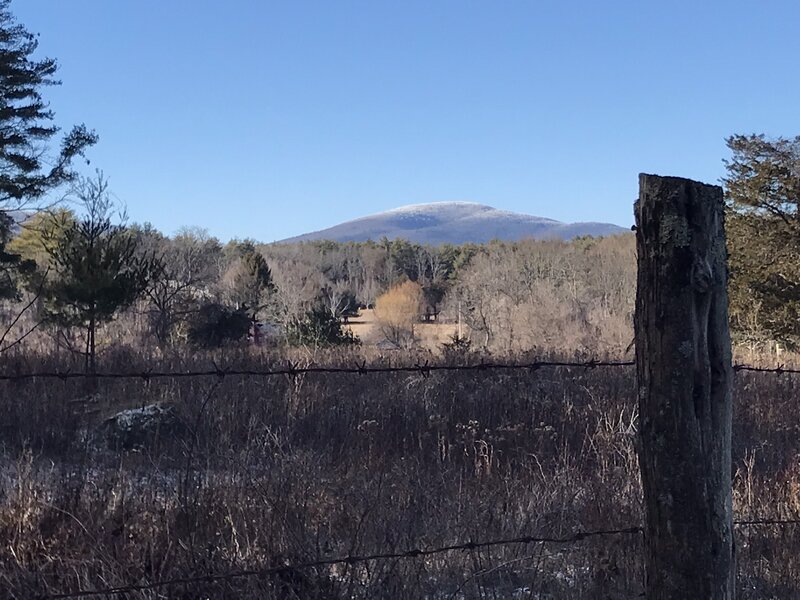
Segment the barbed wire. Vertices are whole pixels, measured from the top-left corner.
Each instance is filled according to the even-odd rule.
[[[171,586],[186,585],[197,583],[211,583],[251,577],[261,577],[342,564],[354,565],[374,561],[411,559],[458,551],[471,551],[499,546],[520,545],[528,545],[536,543],[571,544],[593,538],[626,535],[641,534],[644,529],[640,526],[624,528],[581,531],[568,536],[537,536],[531,535],[475,542],[475,541],[430,548],[417,548],[366,555],[350,555],[293,564],[286,564],[256,569],[238,570],[221,573],[169,579],[146,583],[91,589],[82,589],[71,592],[41,595],[39,600],[59,600],[107,595],[119,595],[127,593],[147,591]],[[732,523],[737,527],[776,526],[800,525],[800,519],[769,519],[736,520]]]
[[[187,371],[161,371],[101,372],[93,374],[69,371],[51,371],[12,373],[0,373],[0,381],[20,381],[36,379],[50,379],[69,380],[93,378],[98,379],[140,379],[146,382],[153,379],[173,379],[207,377],[222,379],[229,377],[271,377],[284,376],[295,377],[308,374],[349,374],[364,375],[388,373],[418,374],[426,378],[436,372],[478,372],[512,370],[527,370],[532,372],[542,368],[569,368],[592,369],[636,366],[634,361],[616,361],[596,360],[580,361],[544,360],[521,363],[485,362],[461,365],[420,363],[402,366],[368,366],[365,362],[352,367],[303,365],[289,362],[286,366],[263,369],[238,369],[215,366],[211,369]],[[539,543],[570,544],[597,537],[643,533],[641,526],[621,529],[594,530],[578,532],[566,537],[528,536],[458,544],[431,548],[418,548],[367,555],[350,555],[295,564],[286,564],[262,568],[163,580],[147,583],[92,589],[82,589],[72,592],[41,595],[42,600],[52,600],[121,594],[151,590],[171,586],[222,581],[250,577],[260,577],[341,564],[354,564],[380,560],[403,560],[457,551],[469,551],[497,546]],[[800,519],[754,519],[733,522],[736,527],[777,526],[800,525]],[[734,372],[754,372],[778,374],[800,374],[800,370],[783,366],[769,368],[739,364],[731,366]]]
[[[746,371],[748,372],[771,373],[779,375],[786,374],[800,374],[800,369],[794,368],[788,368],[783,365],[769,368],[763,367],[758,367],[742,364],[733,365],[734,372]]]
[[[117,595],[131,592],[146,591],[163,587],[196,583],[208,583],[250,577],[260,577],[341,564],[351,565],[380,560],[399,560],[426,557],[456,551],[471,551],[498,546],[525,545],[536,543],[568,544],[579,542],[591,538],[641,533],[641,527],[630,528],[581,531],[565,537],[528,535],[510,538],[474,542],[475,541],[430,548],[416,548],[399,551],[378,553],[369,555],[349,555],[294,564],[287,564],[257,569],[231,571],[223,573],[171,579],[147,583],[72,592],[39,596],[41,600],[52,600],[107,595]]]
[[[488,362],[455,365],[431,363],[427,362],[401,366],[368,366],[366,362],[352,366],[328,366],[302,365],[290,362],[283,366],[263,369],[248,369],[221,367],[215,366],[211,369],[187,371],[158,371],[154,370],[123,372],[100,372],[91,374],[80,371],[53,371],[10,373],[0,373],[0,381],[18,381],[28,379],[59,379],[63,380],[92,378],[99,379],[141,379],[146,381],[152,379],[210,377],[224,378],[229,377],[264,377],[287,376],[294,377],[309,374],[351,374],[364,375],[386,373],[413,373],[428,376],[436,372],[466,371],[477,372],[504,370],[524,370],[535,371],[542,368],[553,367],[581,368],[586,369],[635,366],[633,361],[605,361],[593,360],[578,362],[548,360],[523,363],[510,363]]]
[[[246,369],[215,366],[211,369],[179,371],[163,371],[153,370],[122,372],[100,372],[92,374],[80,371],[52,371],[9,373],[0,373],[0,381],[19,381],[35,379],[54,379],[67,380],[92,378],[97,379],[139,379],[146,381],[157,379],[174,379],[208,377],[224,378],[229,377],[269,377],[284,376],[295,377],[308,374],[350,374],[363,375],[393,373],[419,374],[426,377],[436,372],[471,372],[527,370],[532,372],[544,368],[576,368],[587,369],[625,367],[635,367],[635,361],[621,361],[591,360],[579,362],[575,361],[545,360],[522,363],[483,362],[472,364],[439,364],[427,362],[401,366],[368,366],[365,362],[354,366],[328,366],[302,365],[290,362],[284,366],[262,369]],[[800,369],[786,367],[782,365],[775,367],[759,367],[743,364],[732,365],[733,372],[754,372],[778,374],[800,374]]]

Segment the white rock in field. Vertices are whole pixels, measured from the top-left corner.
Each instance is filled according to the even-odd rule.
[[[109,448],[129,450],[142,448],[165,436],[173,436],[185,430],[185,426],[179,417],[175,406],[167,403],[155,403],[138,408],[123,410],[105,420],[101,425],[98,432]]]

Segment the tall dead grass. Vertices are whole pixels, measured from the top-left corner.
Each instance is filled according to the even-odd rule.
[[[587,530],[623,528],[642,522],[641,493],[635,447],[637,417],[632,369],[560,369],[400,374],[165,380],[102,380],[91,397],[78,380],[0,383],[0,465],[0,597],[29,598],[52,593],[208,575],[352,554],[366,554],[528,534],[560,537]],[[280,575],[187,583],[121,596],[143,598],[632,598],[642,593],[643,569],[640,535],[588,539],[569,545],[515,545],[417,558],[284,572]],[[735,389],[735,510],[738,518],[800,518],[800,412],[795,409],[797,377],[739,373]],[[762,527],[737,530],[740,598],[792,597],[798,594],[800,528]],[[160,402],[174,406],[184,425],[127,450],[110,447],[98,433],[105,418],[118,410]],[[180,369],[207,367],[210,356],[153,357],[120,352],[103,356],[105,370]],[[2,366],[8,372],[69,368],[62,358],[17,355]],[[216,358],[217,363],[262,369],[288,360],[284,356],[237,353]],[[330,365],[354,365],[361,355],[332,353],[313,357]],[[372,365],[415,359],[370,356]]]

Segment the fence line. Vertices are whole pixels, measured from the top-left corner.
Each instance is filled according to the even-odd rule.
[[[593,538],[623,535],[641,534],[643,530],[640,526],[626,528],[582,531],[563,537],[526,535],[518,537],[475,542],[475,541],[430,548],[414,548],[401,551],[379,553],[368,555],[349,555],[294,564],[285,564],[257,569],[231,571],[224,573],[170,579],[138,584],[91,589],[82,589],[72,592],[40,595],[40,600],[56,600],[108,595],[119,595],[127,593],[147,591],[172,586],[186,585],[196,583],[210,583],[252,577],[261,577],[342,564],[351,565],[383,560],[403,560],[430,556],[457,551],[470,551],[498,546],[527,545],[536,543],[571,544]],[[800,519],[754,519],[734,521],[735,526],[740,527],[800,525]]]
[[[542,368],[579,368],[586,369],[624,367],[631,367],[635,365],[635,361],[614,361],[590,360],[581,362],[559,361],[538,361],[523,363],[481,363],[462,365],[432,364],[427,363],[393,367],[369,366],[364,363],[351,367],[319,366],[302,366],[292,363],[278,368],[258,369],[240,369],[220,367],[215,366],[211,369],[190,371],[168,371],[100,372],[93,374],[75,371],[53,371],[10,373],[0,373],[0,381],[20,381],[36,379],[53,379],[66,380],[91,378],[98,379],[139,379],[143,380],[212,377],[223,379],[227,377],[264,377],[287,376],[293,377],[309,374],[349,374],[364,375],[386,373],[400,373],[419,374],[426,377],[435,372],[451,372],[462,371],[471,372],[527,370],[532,372]],[[754,372],[778,374],[800,374],[800,369],[781,366],[770,368],[759,367],[743,364],[732,365],[733,372]]]
[[[471,542],[431,548],[415,548],[402,551],[381,553],[363,556],[353,555],[294,564],[288,564],[260,569],[233,571],[227,573],[172,579],[149,583],[92,590],[82,590],[70,593],[41,596],[42,600],[51,600],[111,594],[117,595],[133,591],[145,591],[172,585],[229,580],[240,578],[264,576],[342,564],[352,565],[377,560],[402,560],[429,556],[456,551],[471,551],[495,546],[540,543],[568,544],[595,537],[641,533],[641,527],[588,531],[580,532],[567,537],[548,537],[528,536],[477,542]]]
[[[268,377],[285,376],[294,377],[309,374],[346,374],[365,375],[387,373],[418,374],[425,377],[437,372],[535,371],[542,368],[579,368],[584,369],[630,367],[635,365],[635,361],[617,361],[591,360],[579,362],[554,360],[522,363],[483,362],[469,365],[419,364],[392,367],[367,366],[365,362],[352,367],[316,366],[301,366],[291,362],[282,367],[263,369],[238,369],[218,367],[206,370],[182,371],[99,372],[95,374],[67,371],[53,371],[10,373],[0,373],[0,381],[11,382],[38,379],[58,379],[63,381],[88,378],[103,379],[140,379],[147,382],[153,379],[171,379],[213,377],[221,380],[227,377]],[[571,544],[592,538],[643,533],[641,526],[630,528],[581,531],[565,537],[527,536],[465,543],[429,548],[414,548],[401,551],[380,553],[369,555],[349,555],[315,561],[191,577],[178,578],[147,583],[91,589],[80,589],[74,592],[41,595],[41,600],[51,600],[105,596],[116,596],[132,592],[141,592],[170,586],[217,582],[250,577],[261,577],[340,564],[351,565],[373,561],[410,559],[457,551],[470,551],[497,546],[526,545],[536,543]],[[800,519],[753,519],[733,521],[735,526],[744,528],[776,526],[783,527],[800,525]],[[783,366],[767,368],[738,364],[732,367],[734,372],[756,372],[777,374],[800,374],[800,370]]]
[[[733,370],[736,372],[744,371],[748,372],[771,373],[779,375],[786,374],[800,374],[800,369],[794,368],[788,368],[782,365],[772,368],[757,367],[746,365],[738,364],[733,366]]]
[[[494,370],[528,370],[533,371],[547,367],[568,367],[589,369],[607,367],[629,367],[634,365],[634,361],[609,361],[589,360],[581,362],[559,361],[536,361],[524,363],[509,363],[487,362],[462,365],[432,364],[428,362],[402,366],[369,366],[364,362],[350,367],[302,365],[290,362],[277,368],[257,369],[239,369],[215,366],[210,369],[189,371],[100,372],[92,375],[83,372],[61,371],[13,373],[0,374],[0,381],[14,381],[39,378],[58,379],[62,380],[87,378],[106,379],[142,379],[212,377],[253,377],[296,376],[308,374],[353,374],[362,375],[386,373],[414,373],[427,376],[435,372],[446,371],[467,371],[478,372]]]

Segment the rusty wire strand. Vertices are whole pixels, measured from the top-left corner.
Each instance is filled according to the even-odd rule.
[[[220,378],[231,377],[257,377],[296,376],[308,374],[352,374],[363,375],[385,373],[406,373],[427,376],[434,372],[468,371],[475,372],[494,370],[527,370],[532,371],[547,367],[568,367],[590,369],[602,367],[629,367],[634,365],[634,361],[598,361],[593,360],[582,362],[556,361],[539,361],[524,363],[478,363],[469,365],[419,364],[400,366],[368,366],[363,363],[353,367],[319,366],[300,366],[290,363],[284,366],[261,369],[240,369],[214,366],[210,369],[189,371],[158,371],[102,372],[91,374],[75,371],[51,371],[12,373],[0,373],[0,381],[20,381],[30,379],[59,379],[63,380],[80,379],[91,377],[97,379],[140,379],[147,381],[154,379],[175,378],[214,377]]]
[[[416,548],[399,551],[379,553],[368,555],[349,555],[294,564],[287,564],[257,569],[239,570],[222,573],[170,579],[138,584],[92,589],[86,589],[56,594],[47,594],[39,596],[40,600],[56,600],[108,595],[119,595],[131,592],[147,591],[170,586],[198,583],[210,583],[250,577],[262,577],[341,564],[353,565],[372,561],[413,559],[457,551],[470,551],[498,546],[525,545],[536,543],[566,544],[577,543],[590,538],[624,535],[641,534],[644,529],[639,526],[625,528],[583,531],[564,537],[527,535],[518,537],[475,542],[475,541],[430,548]],[[800,519],[767,519],[738,520],[733,522],[734,526],[741,527],[772,526],[789,526],[800,525]]]
[[[212,369],[189,371],[161,371],[101,372],[91,374],[75,371],[52,371],[13,373],[0,373],[0,381],[19,381],[33,379],[59,379],[64,380],[90,378],[101,379],[141,379],[146,382],[155,379],[209,377],[225,378],[230,377],[253,377],[296,376],[310,374],[352,374],[363,375],[385,373],[406,373],[427,376],[434,372],[470,371],[479,372],[494,370],[527,370],[532,371],[547,367],[566,367],[590,369],[605,367],[629,367],[634,365],[634,361],[600,361],[593,360],[582,362],[554,361],[539,361],[524,363],[478,363],[469,365],[419,364],[400,366],[367,366],[363,363],[353,367],[319,366],[298,366],[292,363],[280,367],[260,369],[238,369],[213,365]]]
[[[640,533],[641,527],[600,530],[578,532],[566,537],[536,536],[531,535],[485,541],[471,541],[463,543],[431,548],[417,548],[366,555],[349,555],[295,564],[287,564],[258,569],[240,570],[223,573],[191,577],[187,577],[114,587],[110,587],[39,596],[40,600],[53,600],[108,595],[117,595],[133,592],[146,591],[169,586],[196,583],[209,583],[249,577],[261,577],[340,564],[350,565],[381,560],[398,560],[418,558],[456,551],[470,551],[504,545],[526,545],[534,543],[546,543],[563,544],[576,543],[589,538]]]
[[[418,374],[426,377],[435,372],[473,372],[522,370],[535,371],[542,368],[576,368],[587,369],[636,366],[634,361],[615,361],[593,360],[578,362],[552,360],[521,363],[507,363],[485,362],[463,365],[431,364],[427,363],[401,366],[367,366],[363,363],[352,367],[322,366],[298,366],[292,363],[280,367],[260,369],[240,369],[214,366],[210,369],[187,371],[158,371],[102,372],[91,374],[75,371],[51,371],[12,373],[0,373],[0,381],[12,382],[36,379],[53,379],[68,380],[89,378],[100,379],[140,379],[145,382],[156,379],[175,379],[209,377],[223,379],[227,377],[265,377],[286,376],[293,377],[309,374],[350,374],[363,375],[389,373],[399,373]],[[739,364],[731,366],[734,372],[754,372],[778,374],[800,374],[800,369],[781,366],[770,368]]]

